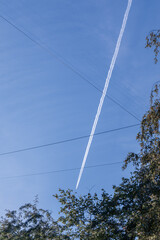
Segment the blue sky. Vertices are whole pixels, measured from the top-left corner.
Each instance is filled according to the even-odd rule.
[[[75,137],[90,134],[90,132],[101,94],[43,49],[35,44],[3,20],[0,19],[0,104],[0,153]],[[122,22],[123,17],[127,4],[127,0],[120,1],[114,0],[83,0],[79,1],[49,0],[45,1],[39,0],[34,1],[28,0],[0,0],[0,14],[11,21],[33,38],[63,57],[99,88],[103,89],[105,80]],[[160,17],[159,13],[160,5],[159,1],[134,0],[115,67],[108,90],[108,94],[140,119],[149,106],[149,97],[152,86],[159,78],[160,73],[159,64],[155,65],[153,51],[145,48],[145,37],[150,30],[159,28]],[[77,179],[79,171],[72,171],[39,176],[0,180],[0,213],[4,213],[4,209],[14,209],[27,202],[31,202],[35,195],[39,195],[40,206],[47,209],[51,209],[56,217],[58,204],[52,195],[58,192],[58,188],[66,189],[68,188],[75,189]],[[0,176],[2,177],[70,168],[80,167],[87,143],[87,139],[6,156],[0,156]],[[110,163],[124,160],[129,151],[138,151],[138,146],[136,142],[136,134],[140,128],[134,128],[110,133],[95,137],[87,161],[87,165]],[[124,172],[121,169],[121,164],[84,170],[78,191],[81,194],[86,194],[93,185],[93,191],[99,192],[102,187],[108,192],[112,193],[112,185],[120,183],[122,176],[129,176],[130,169]],[[138,121],[106,98],[99,121],[96,132],[113,129],[138,123]]]

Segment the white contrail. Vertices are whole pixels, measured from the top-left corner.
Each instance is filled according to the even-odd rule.
[[[92,128],[88,143],[86,149],[85,153],[81,167],[79,175],[76,186],[76,190],[78,188],[79,184],[84,168],[89,151],[93,138],[95,131],[99,118],[103,104],[106,94],[111,76],[112,76],[112,72],[114,68],[115,63],[116,61],[120,46],[123,35],[127,21],[130,9],[132,4],[132,0],[128,0],[128,3],[126,11],[124,15],[123,21],[119,36],[117,42],[113,57],[112,58],[112,59],[108,73],[104,87],[103,91],[98,108],[95,118]]]

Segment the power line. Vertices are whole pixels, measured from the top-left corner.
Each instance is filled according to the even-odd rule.
[[[33,146],[31,147],[23,148],[11,151],[7,151],[7,152],[0,153],[0,156],[9,155],[22,152],[29,151],[41,148],[43,148],[55,145],[64,144],[64,143],[71,142],[83,139],[90,137],[90,135],[84,135],[82,136],[81,136],[73,138],[62,140],[54,142],[44,144],[40,145]],[[127,126],[114,129],[112,129],[100,132],[94,134],[94,136],[96,136],[109,133],[112,132],[118,131],[131,128],[134,127],[141,125],[139,124],[133,124],[135,125],[131,125]]]
[[[98,87],[91,82],[75,69],[75,67],[74,67],[69,63],[67,63],[67,60],[63,58],[62,60],[62,56],[58,55],[55,51],[52,50],[52,51],[47,47],[43,44],[31,37],[24,31],[18,27],[16,25],[6,18],[4,16],[0,15],[0,19],[1,18],[14,28],[21,33],[35,44],[38,45],[38,46],[46,51],[51,55],[57,60],[60,62],[76,74],[81,78],[87,82],[89,83],[87,84],[89,84],[96,89],[96,90],[101,91]]]
[[[35,44],[38,45],[38,46],[46,51],[51,55],[57,60],[72,71],[73,72],[78,75],[78,76],[84,80],[93,87],[97,90],[101,92],[102,92],[99,88],[85,77],[77,70],[75,68],[71,63],[68,63],[66,59],[65,59],[54,51],[49,49],[48,47],[36,40],[30,36],[24,31],[18,27],[16,25],[6,18],[4,16],[0,15],[0,19],[1,18],[13,27],[18,31],[21,33]]]
[[[104,92],[81,73],[70,63],[63,57],[56,53],[55,51],[51,50],[46,46],[33,38],[26,33],[25,31],[18,27],[12,22],[5,17],[1,15],[0,14],[0,18],[1,18],[14,28],[21,33],[35,44],[46,51],[58,61],[68,68],[69,69],[76,74],[82,79],[97,90],[98,91],[102,93]],[[108,95],[106,95],[109,99],[133,117],[140,122],[140,119],[124,107],[118,102],[114,99],[112,98]]]
[[[134,114],[129,111],[122,105],[114,99],[108,95],[105,96],[109,98],[107,99],[109,99],[117,105],[122,109],[132,116],[140,122],[141,122],[139,118]]]
[[[78,168],[63,169],[50,171],[44,172],[34,173],[28,174],[18,175],[8,176],[0,177],[0,181],[2,179],[11,179],[15,178],[28,177],[34,176],[45,175],[56,173],[67,172],[79,170],[81,168],[76,167]],[[123,161],[119,161],[119,162],[108,163],[95,165],[87,166],[86,165],[85,169],[95,168],[105,166],[109,166],[123,163]]]

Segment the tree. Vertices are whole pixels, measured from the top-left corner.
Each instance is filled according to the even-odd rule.
[[[121,229],[121,225],[115,216],[119,215],[117,208],[114,201],[113,201],[111,196],[109,196],[103,189],[102,191],[101,198],[98,198],[97,193],[92,196],[89,192],[87,195],[78,197],[77,194],[73,194],[73,191],[69,190],[65,191],[60,189],[60,194],[53,195],[58,199],[62,206],[60,212],[61,216],[59,217],[58,221],[62,226],[62,232],[66,232],[70,239],[78,239],[89,240],[93,239],[93,240],[97,239],[101,240],[118,239],[125,239],[125,234],[123,229]]]
[[[141,124],[141,132],[138,133],[137,138],[140,144],[140,151],[138,154],[130,153],[127,158],[125,162],[124,168],[127,168],[128,163],[132,162],[135,167],[135,170],[130,179],[123,179],[122,183],[118,187],[114,187],[115,191],[114,197],[117,201],[117,205],[121,210],[121,217],[126,218],[126,230],[130,236],[134,239],[137,237],[143,240],[160,239],[160,125],[159,127],[160,119],[160,99],[158,96],[158,90],[160,86],[156,85],[154,90],[151,95],[151,105],[149,110],[143,117]]]
[[[34,204],[24,204],[26,205],[20,207],[18,212],[16,211],[10,211],[8,210],[4,217],[0,219],[0,239],[23,240],[32,240],[32,239],[36,240],[43,239],[41,240],[48,239],[46,240],[57,239],[62,239],[64,238],[60,238],[60,228],[57,224],[53,219],[50,212],[42,209],[38,209],[37,206],[37,199]]]

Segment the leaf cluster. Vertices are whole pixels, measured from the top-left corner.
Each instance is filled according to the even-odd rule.
[[[59,228],[56,222],[53,221],[51,214],[49,211],[37,208],[37,199],[34,204],[26,204],[20,207],[18,211],[13,211],[7,210],[5,217],[1,217],[0,224],[0,239],[23,240],[30,240],[35,239],[33,240],[46,239],[48,240],[53,239],[61,239],[55,237],[59,236]]]
[[[149,48],[147,47],[151,48],[154,47],[154,52],[155,56],[154,60],[156,64],[158,61],[158,57],[160,45],[160,30],[154,30],[150,32],[146,38],[146,46],[144,47]]]

